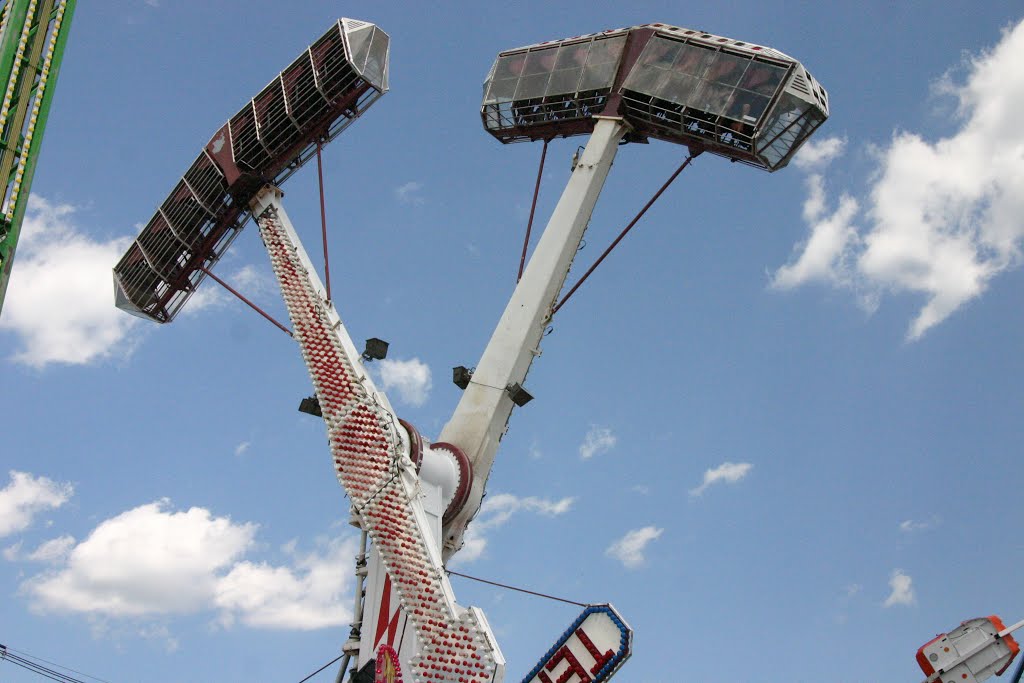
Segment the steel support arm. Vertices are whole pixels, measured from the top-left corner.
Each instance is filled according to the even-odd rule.
[[[328,299],[325,285],[321,280],[314,265],[297,234],[287,214],[281,201],[283,194],[280,189],[274,186],[267,186],[255,196],[251,202],[250,207],[257,220],[269,208],[273,208],[279,217],[280,224],[286,233],[297,258],[305,270],[305,274],[316,295],[322,304],[329,321],[353,367],[358,382],[381,408],[394,415],[394,411],[385,394],[378,389],[360,361],[360,354],[332,302]]]
[[[410,439],[383,396],[365,373],[357,353],[332,304],[325,299],[325,291],[280,201],[280,189],[266,186],[250,203],[292,321],[292,329],[317,393],[338,478],[348,496],[356,519],[369,536],[380,561],[378,569],[386,571],[402,612],[408,617],[416,645],[406,653],[407,679],[416,683],[456,683],[468,680],[502,683],[505,661],[482,612],[458,605],[444,568],[411,454]]]
[[[444,557],[446,561],[461,547],[465,528],[478,511],[501,437],[504,433],[514,405],[506,388],[513,384],[523,384],[533,359],[540,354],[540,341],[551,316],[552,309],[564,283],[610,169],[626,127],[621,118],[600,117],[537,246],[496,328],[452,417],[441,432],[440,440],[458,445],[470,459],[475,473],[467,505],[444,529]]]

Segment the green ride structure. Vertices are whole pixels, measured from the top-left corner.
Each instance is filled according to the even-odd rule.
[[[4,185],[0,202],[0,314],[2,310],[33,176],[75,6],[77,0],[4,0],[0,12],[0,84],[3,89],[0,105],[0,181]]]

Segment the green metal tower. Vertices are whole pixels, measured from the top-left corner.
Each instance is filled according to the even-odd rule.
[[[0,182],[3,188],[0,200],[0,312],[1,314],[37,159],[39,155],[44,131],[77,0],[1,0],[3,4],[0,22],[0,87],[4,88],[0,105]]]

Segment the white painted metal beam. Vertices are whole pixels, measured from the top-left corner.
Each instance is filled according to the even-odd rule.
[[[539,345],[557,297],[563,286],[627,127],[621,118],[599,117],[592,134],[514,292],[452,417],[442,431],[439,440],[459,446],[469,458],[474,470],[474,479],[469,499],[463,509],[445,528],[444,557],[446,561],[461,547],[463,532],[479,508],[500,440],[505,431],[514,404],[505,389],[513,383],[523,385],[533,359],[540,354]]]

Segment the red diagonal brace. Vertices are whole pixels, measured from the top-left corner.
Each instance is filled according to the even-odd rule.
[[[273,324],[290,336],[293,336],[292,332],[248,299],[217,276],[204,266],[200,264],[199,269],[200,270],[242,301]]]
[[[322,142],[318,140],[317,145],[317,163],[319,183],[320,200],[320,204],[322,224],[322,235],[324,258],[325,263],[324,268],[326,295],[328,301],[332,301],[328,251],[324,188],[321,151],[322,149]]]
[[[693,160],[700,152],[690,154],[640,211],[580,279],[551,311],[552,316],[558,311],[625,236],[676,178]]]
[[[523,274],[528,247],[539,193],[540,185],[544,168],[546,156],[549,140],[545,139],[538,171],[532,203],[521,258],[517,279],[517,284],[521,279]]]

